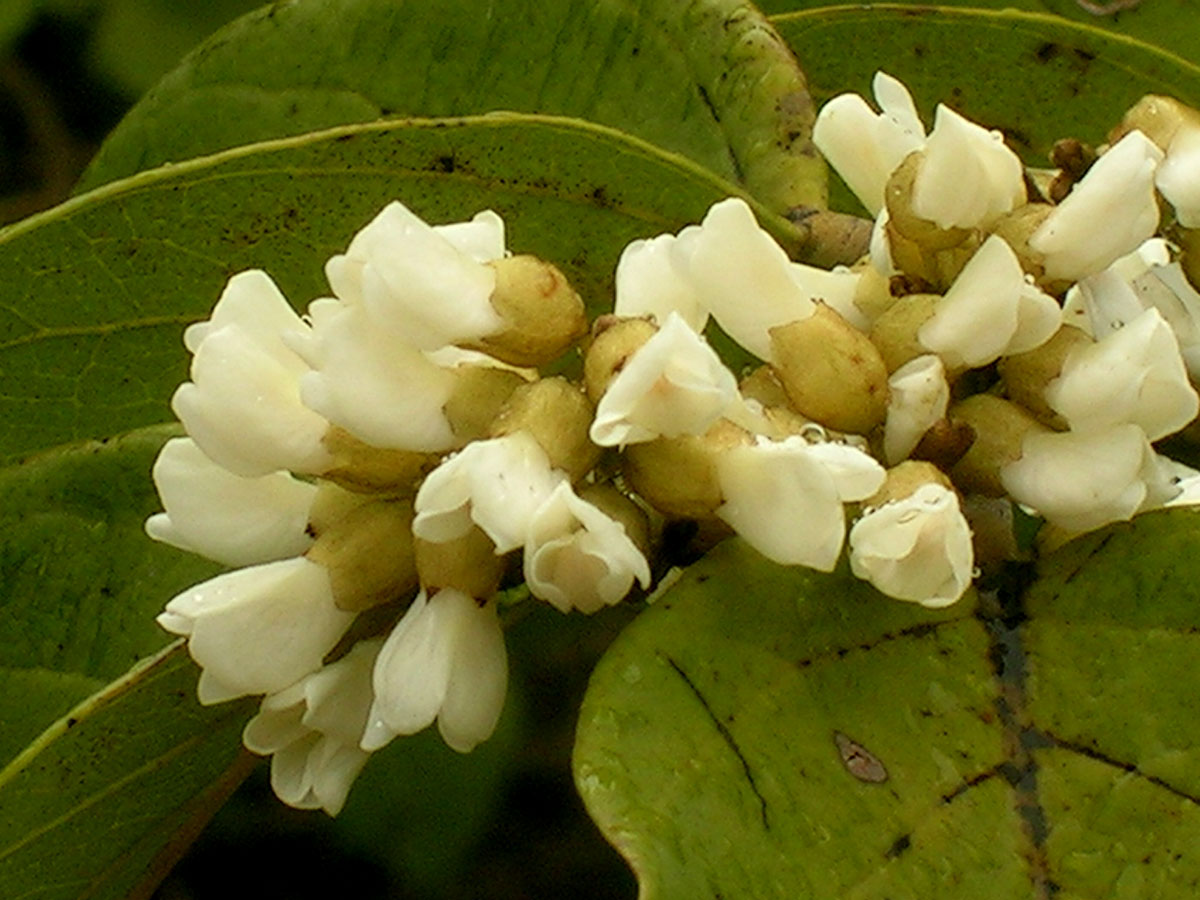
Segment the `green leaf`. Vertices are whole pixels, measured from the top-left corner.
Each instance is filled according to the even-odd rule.
[[[82,183],[86,189],[171,160],[181,160],[243,144],[389,116],[459,116],[503,109],[577,117],[618,128],[665,149],[686,155],[722,178],[741,183],[775,209],[823,202],[823,165],[807,150],[812,111],[795,61],[758,12],[736,0],[684,0],[652,4],[607,0],[591,3],[546,3],[541,0],[499,0],[482,7],[471,0],[344,0],[340,2],[276,4],[233,23],[202,46],[143,99],[109,138]]]
[[[1000,608],[992,595],[938,612],[889,600],[843,573],[827,575],[772,565],[737,541],[726,542],[692,569],[622,635],[596,669],[581,713],[575,755],[576,781],[595,820],[636,870],[644,898],[947,898],[1191,898],[1200,886],[1200,693],[1193,670],[1200,623],[1200,588],[1180,560],[1194,559],[1200,544],[1200,520],[1187,511],[1153,514],[1080,540],[1047,559],[1024,604]]]
[[[1047,154],[1054,141],[1067,136],[1099,144],[1128,107],[1146,93],[1166,93],[1200,107],[1200,67],[1147,44],[1094,27],[1035,13],[894,5],[826,7],[774,17],[772,22],[801,58],[817,105],[838,93],[851,90],[870,97],[870,80],[880,68],[906,82],[928,122],[935,104],[943,101],[972,119],[1003,131],[1009,143],[1032,165],[1046,165]]]
[[[737,190],[688,162],[600,126],[546,117],[496,115],[466,119],[409,121],[357,126],[254,146],[134,176],[0,231],[0,263],[10,287],[0,317],[0,461],[56,444],[123,431],[171,418],[166,401],[186,376],[187,358],[179,339],[185,323],[206,317],[228,277],[244,268],[265,267],[298,307],[326,292],[322,264],[389,201],[399,198],[432,221],[459,220],[489,206],[506,218],[509,247],[557,261],[595,312],[611,308],[612,268],[627,241],[696,222],[711,203]],[[784,239],[796,232],[760,209],[760,217]]]
[[[0,766],[0,843],[0,897],[123,899],[143,881],[156,879],[249,768],[236,754],[237,734],[249,713],[244,702],[215,710],[202,708],[195,700],[195,668],[157,625],[153,618],[172,594],[216,572],[215,565],[148,540],[141,523],[158,505],[148,474],[152,458],[171,430],[160,428],[110,441],[59,450],[0,471]]]
[[[1200,62],[1200,17],[1195,16],[1194,0],[1132,0],[1088,0],[939,0],[938,7],[965,7],[985,9],[1010,9],[1053,14],[1075,22],[1114,32],[1146,42],[1194,62]],[[763,0],[757,6],[770,15],[801,11],[810,11],[819,16],[818,10],[838,5],[825,0]],[[924,7],[928,9],[930,4],[921,0],[898,0],[892,6]],[[1102,14],[1104,9],[1111,9],[1112,13]]]

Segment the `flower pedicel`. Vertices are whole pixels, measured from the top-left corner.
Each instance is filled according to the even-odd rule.
[[[165,444],[153,472],[165,510],[146,522],[151,537],[236,568],[172,598],[158,622],[188,639],[205,704],[257,693],[263,706],[244,731],[246,747],[272,757],[272,786],[285,803],[337,812],[372,750],[436,723],[449,746],[465,753],[492,734],[504,704],[508,669],[500,613],[504,591],[518,584],[564,613],[612,606],[663,568],[656,537],[669,520],[696,519],[707,535],[735,533],[773,561],[831,572],[846,552],[849,571],[890,597],[938,608],[958,601],[993,555],[977,560],[968,511],[1017,504],[1042,518],[1047,546],[1150,509],[1195,502],[1197,474],[1157,453],[1153,443],[1186,427],[1200,409],[1194,378],[1200,336],[1195,229],[1200,223],[1200,114],[1161,97],[1134,106],[1087,173],[1029,174],[999,136],[940,106],[928,134],[904,85],[880,72],[874,83],[880,114],[855,94],[835,98],[820,112],[813,139],[876,220],[870,257],[831,272],[792,262],[739,198],[716,203],[698,225],[628,245],[617,264],[613,312],[588,324],[582,301],[553,264],[506,251],[503,221],[493,212],[432,228],[399,202],[388,206],[325,265],[332,292],[298,317],[265,272],[232,277],[209,319],[186,330],[193,375],[172,400],[188,436]],[[761,364],[734,374],[705,341],[705,328],[720,327]],[[538,374],[584,343],[581,380]]]

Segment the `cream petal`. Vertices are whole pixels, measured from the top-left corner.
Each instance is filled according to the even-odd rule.
[[[862,331],[869,331],[871,323],[854,302],[861,275],[843,266],[828,270],[793,262],[790,268],[793,280],[799,289],[811,300],[825,304],[840,314],[849,324]]]
[[[1156,187],[1173,206],[1179,223],[1187,228],[1200,228],[1200,127],[1189,123],[1178,130],[1168,146],[1166,156],[1156,174]]]
[[[824,464],[813,457],[808,444],[800,437],[778,442],[760,441],[755,445],[728,450],[717,458],[718,477],[725,501],[716,514],[757,550],[772,561],[787,565],[803,565],[823,571],[831,571],[839,556],[845,532],[844,510],[834,479]]]
[[[701,306],[697,290],[679,266],[675,245],[679,238],[668,233],[654,238],[634,241],[624,249],[616,267],[614,314],[623,317],[653,316],[657,322],[664,323],[672,312],[678,314],[692,331],[702,332],[708,320],[708,311]],[[689,231],[699,231],[693,225]]]
[[[184,332],[184,344],[194,355],[208,334],[228,326],[235,326],[254,341],[262,352],[293,370],[297,376],[302,368],[280,338],[285,332],[304,329],[303,323],[268,274],[261,270],[246,270],[231,277],[207,320],[189,326]]]
[[[689,254],[683,267],[699,293],[701,302],[725,332],[739,344],[762,359],[770,359],[769,328],[810,317],[814,303],[795,285],[788,256],[769,234],[760,227],[748,205],[740,198],[730,198],[716,203],[710,208],[693,240],[688,242]]]
[[[590,432],[591,439],[600,446],[621,446],[667,437],[704,433],[714,422],[740,401],[736,380],[709,345],[673,311],[658,332],[632,355],[612,382],[599,402]]]
[[[1082,179],[1030,237],[1030,248],[1043,255],[1046,273],[1051,278],[1077,280],[1100,271],[1138,246],[1153,235],[1158,225],[1159,215],[1154,188],[1155,172],[1163,156],[1161,151],[1139,131],[1130,132],[1101,156]]]
[[[889,379],[889,398],[884,433],[884,456],[889,465],[894,465],[908,457],[928,429],[935,423],[945,417],[949,402],[950,392],[943,363],[934,353],[915,358],[897,369]]]
[[[302,554],[313,542],[306,532],[308,515],[317,487],[280,472],[252,479],[235,475],[214,463],[189,439],[172,439],[165,444],[153,467],[153,478],[166,512],[147,519],[146,530],[151,538],[207,557],[229,566],[246,566]]]
[[[503,258],[506,253],[504,220],[491,209],[478,212],[470,221],[433,226],[433,230],[459,251],[477,262],[483,263]]]
[[[507,656],[503,634],[493,603],[481,608],[462,594],[449,599],[458,607],[460,619],[456,636],[454,662],[444,701],[438,716],[438,728],[446,744],[457,752],[466,753],[493,734],[503,709],[507,686]]]
[[[1013,251],[1001,237],[993,235],[973,255],[937,306],[933,315],[918,330],[919,341],[928,349],[939,354],[949,366],[981,367],[999,358],[1017,331],[1019,306],[1025,285],[1024,274]]]

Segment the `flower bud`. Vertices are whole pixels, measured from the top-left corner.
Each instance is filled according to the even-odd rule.
[[[496,418],[514,391],[528,382],[521,374],[511,370],[491,366],[463,365],[454,369],[455,383],[451,394],[444,407],[444,412],[458,445],[464,446],[471,441],[486,437]]]
[[[624,451],[625,475],[631,487],[652,506],[667,517],[701,519],[711,517],[724,501],[715,464],[721,453],[733,447],[748,445],[754,441],[747,431],[725,420],[719,420],[704,435],[662,439],[628,446]]]
[[[486,335],[469,345],[511,364],[525,366],[544,365],[558,358],[587,331],[587,317],[582,299],[570,286],[566,278],[554,265],[529,255],[520,255],[491,261],[487,264],[495,271],[495,287],[490,298],[491,305],[504,321],[506,327],[495,333]]]
[[[338,426],[330,426],[323,438],[323,445],[333,460],[331,466],[321,473],[321,477],[348,490],[363,493],[382,493],[399,497],[412,497],[421,479],[438,464],[438,454],[398,449],[378,448],[364,442]]]
[[[1044,259],[1043,255],[1033,250],[1029,244],[1030,239],[1054,209],[1053,205],[1042,203],[1027,203],[1015,209],[995,223],[992,233],[1004,239],[1016,256],[1023,271],[1033,276],[1042,287],[1052,293],[1058,294],[1063,292],[1070,283],[1065,281],[1047,283],[1045,276]]]
[[[887,470],[886,480],[877,492],[863,502],[864,507],[876,507],[907,498],[925,484],[936,484],[953,491],[953,485],[949,478],[933,464],[925,461],[905,460]]]
[[[355,612],[410,595],[418,585],[412,536],[413,506],[409,501],[376,501],[359,506],[335,522],[321,534],[305,556],[327,569],[335,603],[340,609]]]
[[[1045,424],[1055,428],[1065,428],[1066,421],[1049,406],[1044,394],[1046,386],[1061,374],[1066,357],[1075,349],[1092,343],[1091,339],[1081,330],[1072,326],[1062,326],[1049,341],[1030,351],[1006,357],[1000,360],[999,371],[1004,380],[1007,394],[1012,401],[1019,404]]]
[[[585,352],[584,363],[584,381],[587,395],[593,404],[598,403],[613,379],[624,367],[629,358],[643,345],[657,333],[657,327],[647,319],[620,319],[616,317],[602,316],[596,320],[591,341]]]
[[[950,474],[954,483],[965,492],[997,497],[1006,495],[1006,490],[999,473],[1008,464],[1020,458],[1022,451],[1022,443],[1027,434],[1049,432],[1027,410],[1013,403],[990,394],[976,394],[950,408],[950,420],[967,424],[974,431],[975,439],[968,451],[954,467]]]
[[[883,421],[886,412],[888,395],[886,366],[879,352],[865,334],[847,323],[843,317],[826,305],[818,304],[813,315],[805,319],[770,329],[771,359],[789,398],[796,409],[824,425],[842,431],[864,434]]]
[[[379,499],[368,494],[349,490],[331,482],[320,482],[309,512],[307,531],[311,536],[319,536],[360,506]]]
[[[740,382],[738,388],[744,399],[756,401],[766,409],[788,405],[789,401],[787,394],[775,370],[772,366],[765,364],[755,369]]]
[[[926,157],[924,150],[910,155],[898,166],[889,179],[885,191],[885,200],[889,216],[889,226],[895,233],[916,243],[925,251],[946,250],[959,245],[969,237],[971,229],[958,227],[942,228],[932,221],[917,214],[914,210],[914,186]]]
[[[562,377],[552,377],[519,387],[512,394],[490,430],[489,437],[500,437],[522,431],[531,434],[546,454],[552,467],[567,472],[572,481],[579,479],[594,467],[602,451],[589,440],[588,433],[594,410],[581,389]]]
[[[936,294],[918,293],[901,297],[876,320],[870,332],[870,340],[878,351],[889,373],[893,373],[911,360],[929,353],[928,349],[919,340],[918,331],[933,316],[941,296]]]
[[[478,526],[472,525],[462,536],[443,542],[433,542],[418,538],[414,538],[415,566],[422,587],[431,594],[446,588],[452,588],[478,600],[488,599],[496,593],[508,562],[504,555],[497,554],[495,545]]]

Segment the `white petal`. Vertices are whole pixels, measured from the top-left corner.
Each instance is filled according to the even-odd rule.
[[[897,369],[889,379],[889,399],[884,436],[884,454],[889,465],[894,465],[907,457],[917,445],[924,434],[935,423],[946,416],[950,394],[943,364],[938,356],[929,354],[915,358]]]
[[[443,411],[456,382],[453,372],[435,365],[421,352],[388,336],[371,322],[361,307],[343,306],[334,313],[323,309],[319,318],[314,316],[313,343],[309,351],[314,370],[302,377],[300,385],[304,403],[364,441],[377,447],[423,451],[447,450],[454,442],[453,433]]]
[[[678,264],[674,247],[678,238],[668,233],[650,239],[633,241],[623,251],[616,268],[614,314],[624,317],[653,316],[659,324],[665,322],[671,312],[675,312],[697,333],[703,331],[708,319],[708,312],[700,305],[698,293]],[[692,231],[699,230],[694,226],[690,226]]]
[[[687,243],[687,258],[681,264],[699,293],[701,301],[724,331],[739,344],[762,359],[768,359],[770,352],[769,328],[806,318],[812,314],[814,304],[796,285],[787,255],[769,234],[759,227],[749,206],[742,199],[730,198],[711,206],[694,238]]]
[[[1163,153],[1138,130],[1129,133],[1097,160],[1085,176],[1030,237],[1030,247],[1045,257],[1046,274],[1052,278],[1076,280],[1098,272],[1137,247],[1155,232],[1159,218],[1153,178]]]
[[[505,227],[502,218],[492,210],[485,210],[477,213],[470,221],[433,226],[433,230],[458,250],[478,262],[487,262],[503,258],[506,252],[505,245]]]
[[[1171,326],[1177,340],[1186,366],[1193,379],[1200,377],[1200,295],[1187,279],[1180,266],[1179,262],[1153,266],[1133,281],[1133,289],[1143,302],[1155,306]]]
[[[823,465],[832,478],[840,499],[845,502],[854,502],[866,499],[878,491],[886,479],[886,471],[876,460],[859,448],[831,441],[808,445],[808,456]]]
[[[303,557],[243,569],[221,575],[183,592],[167,604],[166,612],[175,621],[190,619],[188,650],[192,657],[221,684],[241,695],[279,691],[316,669],[355,617],[335,607],[326,570]]]
[[[473,340],[501,329],[505,325],[488,301],[495,285],[495,271],[464,252],[401,204],[395,202],[388,205],[354,237],[346,254],[330,260],[325,270],[335,294],[350,304],[364,308],[373,326],[414,347],[428,351],[459,341]],[[464,241],[476,251],[475,239],[463,235]]]
[[[1200,228],[1200,127],[1190,124],[1182,127],[1177,131],[1168,147],[1166,157],[1156,173],[1156,186],[1175,209],[1177,220],[1186,228]]]
[[[460,595],[451,600],[458,606],[460,616],[452,672],[438,720],[439,731],[448,746],[460,753],[470,752],[478,744],[491,736],[502,712],[507,688],[507,658],[504,640],[494,604],[481,607]]]
[[[600,400],[590,432],[591,439],[600,446],[617,446],[688,434],[702,434],[719,418],[740,401],[736,380],[709,345],[673,311],[658,332],[632,354]]]
[[[858,94],[838,95],[823,106],[814,125],[813,142],[871,214],[876,216],[883,207],[883,190],[890,175],[907,155],[923,145],[925,134],[909,92],[899,81],[879,71],[873,82],[874,95],[883,112],[877,115]]]
[[[1149,492],[1143,476],[1147,460],[1154,456],[1143,430],[1134,425],[1122,425],[1102,431],[1030,434],[1023,441],[1021,458],[1001,469],[1003,486],[1016,501],[1033,508],[1049,521],[1070,532],[1083,533],[1112,522],[1130,519],[1139,509]]]
[[[172,439],[165,444],[155,463],[152,475],[166,512],[149,518],[145,527],[151,538],[200,554],[229,566],[245,566],[302,554],[313,541],[306,533],[308,514],[317,486],[302,482],[283,472],[252,479],[236,476],[209,460],[191,439]]]
[[[800,437],[778,442],[761,441],[753,446],[734,448],[720,455],[717,462],[718,475],[725,501],[716,514],[767,558],[785,565],[803,565],[824,571],[832,570],[840,553],[845,531],[844,511],[834,479],[825,465],[811,454],[809,445]]]
[[[944,228],[987,228],[1002,215],[1025,202],[1024,168],[1016,154],[1005,145],[999,132],[989,131],[963,117],[948,107],[938,105],[934,127],[925,144],[924,155],[913,184],[912,207],[915,214]]]
[[[303,323],[268,274],[260,270],[249,270],[234,275],[227,284],[208,320],[190,326],[185,330],[184,343],[188,350],[194,354],[209,333],[227,326],[235,326],[254,341],[265,354],[295,369],[298,375],[301,368],[281,341],[281,335],[289,331],[303,328]]]
[[[191,368],[192,381],[181,385],[172,399],[172,407],[190,435],[210,459],[239,476],[254,477],[282,469],[298,472],[318,472],[331,462],[321,442],[328,425],[321,416],[301,404],[298,391],[298,358],[286,350],[296,364],[288,363],[264,352],[254,337],[235,324],[209,331],[197,349]]]
[[[939,354],[948,365],[975,367],[985,365],[999,358],[1017,331],[1019,306],[1025,285],[1024,274],[1014,253],[1001,237],[993,235],[976,251],[938,304],[934,313],[919,329],[918,338],[925,347]]]
[[[1022,286],[1018,301],[1016,329],[1003,351],[1003,355],[1013,355],[1027,352],[1036,348],[1047,342],[1059,329],[1063,322],[1063,311],[1056,300],[1035,286],[1027,275],[1025,282]]]
[[[551,467],[547,455],[528,433],[519,432],[499,438],[473,442],[434,470],[423,482],[415,500],[416,514],[412,529],[417,536],[429,541],[444,542],[464,534],[472,521],[480,527],[496,545],[496,554],[506,553],[523,545],[531,517],[566,475]],[[469,509],[469,521],[463,518],[463,509]]]
[[[953,491],[936,484],[925,484],[908,497],[865,512],[850,530],[849,540],[851,569],[856,576],[867,580],[884,594],[899,599],[917,602],[929,607],[943,607],[956,602],[970,585],[974,568],[974,556],[970,529]]]
[[[870,322],[854,301],[861,274],[844,267],[826,270],[793,262],[790,270],[794,281],[803,294],[812,300],[829,306],[854,327],[865,332],[870,330]]]
[[[1156,309],[1148,309],[1129,323],[1096,343],[1074,350],[1066,359],[1061,374],[1046,387],[1045,396],[1050,406],[1067,420],[1073,429],[1101,429],[1127,423],[1139,425],[1152,442],[1179,430],[1192,420],[1200,409],[1200,399],[1190,384],[1174,333]]]
[[[626,534],[624,527],[592,504],[578,497],[567,482],[562,482],[532,518],[524,558],[525,579],[532,593],[565,613],[574,608],[589,614],[620,601],[630,591],[635,576],[645,588],[649,585],[650,573],[646,559]]]

